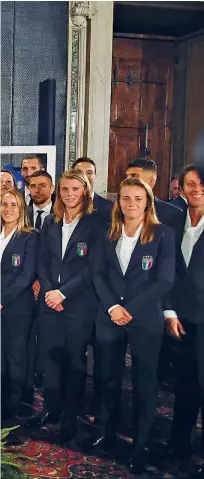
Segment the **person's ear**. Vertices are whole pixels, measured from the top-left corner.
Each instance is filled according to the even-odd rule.
[[[149,183],[152,189],[153,189],[156,183],[156,179],[158,179],[156,177],[152,175],[150,178]]]
[[[51,194],[54,192],[55,188],[55,187],[52,183],[51,188]]]

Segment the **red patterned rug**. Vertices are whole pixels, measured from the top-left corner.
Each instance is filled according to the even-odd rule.
[[[23,444],[19,446],[11,446],[11,450],[24,455],[30,458],[19,461],[20,467],[27,475],[33,479],[44,479],[50,478],[59,479],[80,478],[87,479],[91,478],[104,479],[114,478],[121,479],[133,479],[134,476],[128,472],[127,463],[130,452],[131,438],[131,393],[130,370],[130,362],[128,357],[123,385],[123,402],[121,422],[119,428],[119,435],[118,447],[114,455],[103,453],[95,455],[82,453],[80,449],[74,446],[70,449],[66,449],[59,446],[56,439],[57,435],[56,430],[50,433],[45,428],[43,437],[36,431],[32,431],[24,427],[22,419],[20,429],[14,434],[22,439]],[[150,449],[152,449],[152,460],[148,467],[148,472],[140,476],[143,479],[153,478],[162,479],[174,479],[189,478],[189,473],[187,474],[177,469],[170,464],[162,465],[156,462],[156,453],[154,461],[154,451],[157,451],[167,439],[171,425],[173,397],[169,389],[159,390],[158,403],[154,425],[150,440]],[[78,431],[85,435],[93,430],[93,418],[87,415],[85,410],[78,420]],[[198,422],[198,429],[197,438],[195,442],[195,454],[194,459],[197,464],[201,461],[200,454],[200,422]],[[86,391],[87,401],[90,405],[90,399],[93,393],[92,380],[88,378]],[[39,392],[36,391],[35,409],[40,410],[42,407],[42,398]]]

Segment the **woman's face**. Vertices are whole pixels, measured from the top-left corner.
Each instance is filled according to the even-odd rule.
[[[14,195],[10,193],[7,193],[3,196],[1,206],[1,216],[5,223],[15,223],[17,224],[20,214],[19,207],[17,200],[17,199]]]
[[[3,172],[0,172],[0,195],[3,196],[8,190],[12,190],[14,187],[14,181],[12,175],[10,175],[10,173],[1,171]]]
[[[83,200],[85,192],[85,188],[81,182],[79,180],[75,179],[69,179],[63,178],[60,183],[60,193],[63,204],[69,209],[73,209],[83,204]]]
[[[143,217],[147,203],[147,196],[146,192],[142,187],[138,186],[124,186],[121,188],[120,197],[120,206],[123,214],[125,218],[130,219],[138,219]]]

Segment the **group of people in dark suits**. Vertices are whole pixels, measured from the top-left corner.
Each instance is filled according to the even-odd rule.
[[[41,166],[29,176],[30,198],[27,209],[22,195],[14,188],[3,192],[1,201],[2,231],[1,235],[2,263],[2,386],[3,414],[10,416],[16,413],[25,388],[29,385],[37,368],[43,375],[44,411],[27,420],[28,426],[60,421],[60,444],[67,446],[76,434],[77,417],[85,387],[86,375],[86,353],[89,344],[94,344],[94,357],[96,364],[96,377],[100,384],[100,404],[98,433],[80,444],[85,448],[104,448],[115,443],[120,405],[122,377],[126,350],[129,345],[132,362],[133,408],[133,444],[130,470],[137,475],[145,469],[145,449],[154,417],[157,394],[157,372],[165,325],[171,337],[177,340],[182,352],[182,361],[176,364],[175,405],[171,436],[167,453],[171,460],[190,462],[192,451],[192,433],[204,396],[204,182],[202,170],[192,165],[186,168],[180,176],[180,187],[187,201],[185,212],[156,198],[152,190],[156,182],[157,168],[153,161],[140,158],[128,165],[125,178],[121,184],[114,204],[94,194],[95,164],[90,158],[81,157],[73,164],[72,169],[64,173],[59,180],[55,193],[51,176]],[[38,336],[37,362],[31,355]],[[202,477],[203,466],[192,477]],[[26,165],[28,173],[29,158]]]

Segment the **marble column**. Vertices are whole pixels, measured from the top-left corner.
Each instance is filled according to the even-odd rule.
[[[90,71],[89,94],[88,117],[88,132],[87,155],[95,161],[97,169],[97,173],[96,190],[99,194],[106,195],[107,189],[109,151],[110,108],[111,100],[111,80],[112,58],[113,22],[113,1],[94,1],[90,3],[90,7],[93,12],[91,16],[91,34],[90,57]]]

